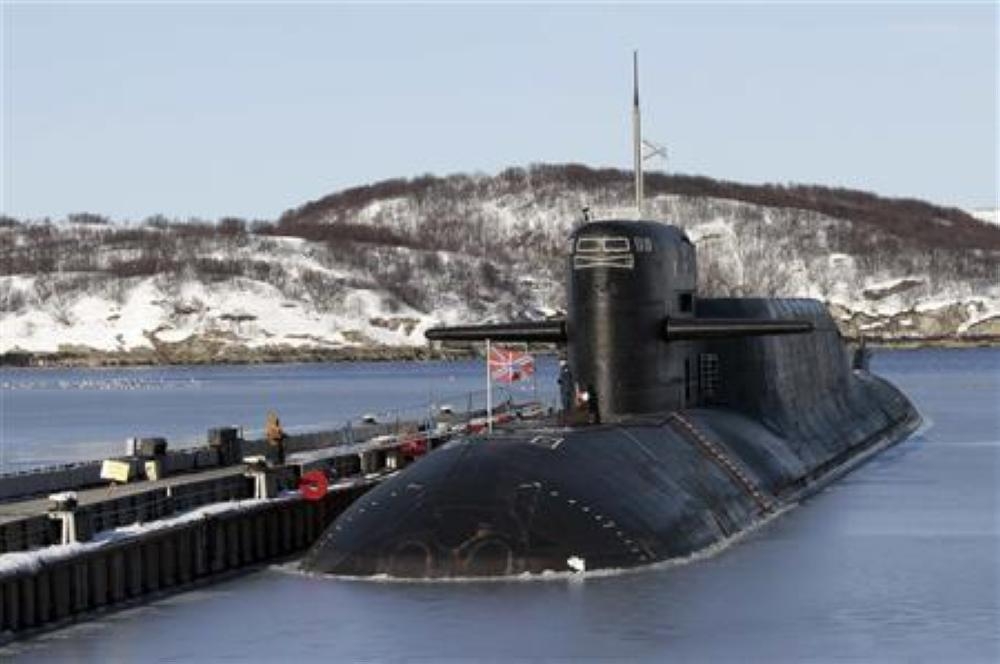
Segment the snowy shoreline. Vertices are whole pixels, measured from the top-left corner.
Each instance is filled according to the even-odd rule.
[[[263,352],[259,349],[227,348],[224,352],[208,357],[181,356],[170,358],[157,357],[150,349],[108,352],[91,349],[60,352],[24,352],[15,350],[0,354],[0,367],[36,367],[93,368],[124,367],[238,365],[271,364],[305,364],[347,362],[453,361],[470,359],[479,356],[476,348],[470,346],[441,349],[407,346],[332,349],[303,347]],[[871,348],[894,349],[1000,347],[1000,335],[969,335],[952,337],[866,338],[866,344]],[[555,354],[554,348],[533,349],[534,354]],[[847,343],[856,343],[857,339],[845,337]]]
[[[208,355],[182,353],[165,356],[151,349],[144,348],[122,351],[106,351],[76,348],[54,352],[37,352],[13,350],[0,354],[0,366],[37,367],[129,367],[187,365],[235,365],[343,362],[389,362],[469,359],[477,354],[470,348],[453,348],[439,350],[426,347],[400,346],[341,348],[332,349],[320,347],[252,348],[230,346]]]

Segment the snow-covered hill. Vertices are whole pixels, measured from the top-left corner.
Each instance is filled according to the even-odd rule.
[[[571,177],[557,167],[510,170],[498,176],[457,176],[392,182],[344,192],[288,212],[276,223],[174,224],[158,218],[142,224],[16,222],[7,218],[0,227],[2,257],[0,353],[54,353],[93,358],[96,352],[139,361],[189,361],[305,357],[310,353],[425,346],[423,331],[432,324],[547,316],[564,309],[563,271],[566,236],[588,206],[592,218],[632,217],[627,173],[588,170]],[[908,235],[897,229],[908,220],[894,208],[880,218],[864,200],[853,207],[814,188],[800,190],[792,207],[783,188],[763,192],[782,205],[762,203],[760,190],[743,187],[754,201],[673,191],[653,181],[647,216],[682,226],[698,247],[702,295],[808,296],[825,300],[847,334],[884,338],[1000,337],[999,229],[975,221],[960,212],[904,201],[916,231]]]
[[[460,297],[450,294],[454,286],[447,277],[420,281],[416,264],[405,285],[407,289],[441,288],[434,300],[442,307],[432,316],[406,303],[406,294],[383,285],[380,266],[405,266],[416,260],[437,260],[454,269],[455,279],[476,279],[474,260],[391,247],[370,247],[343,261],[323,243],[312,243],[299,238],[243,235],[234,244],[230,238],[203,238],[192,244],[182,241],[171,250],[184,256],[182,264],[129,276],[113,256],[120,253],[134,254],[143,250],[114,245],[115,229],[60,225],[53,232],[68,238],[86,237],[106,245],[93,254],[98,268],[0,276],[0,295],[4,303],[0,329],[0,352],[90,354],[95,351],[125,354],[141,350],[154,351],[151,361],[202,361],[231,358],[241,348],[273,358],[305,349],[333,350],[346,348],[423,345],[423,330],[434,320],[458,321],[464,312]],[[373,271],[352,263],[360,257],[372,260]],[[166,239],[174,232],[168,229],[151,229]]]
[[[970,215],[979,220],[994,225],[1000,225],[1000,209],[996,208],[977,208],[967,211]]]

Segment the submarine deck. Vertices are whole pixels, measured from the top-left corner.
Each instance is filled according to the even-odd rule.
[[[847,411],[855,416],[830,425],[840,404],[827,403],[785,423],[785,430],[736,409],[712,406],[653,413],[583,426],[560,426],[554,421],[527,423],[497,430],[492,436],[471,436],[448,444],[421,464],[385,483],[348,509],[307,554],[301,566],[308,571],[356,576],[379,574],[416,578],[495,576],[565,570],[572,560],[586,560],[587,569],[629,567],[693,554],[806,497],[911,433],[921,422],[919,414],[883,382],[864,378]],[[871,395],[878,397],[876,408],[865,399]]]

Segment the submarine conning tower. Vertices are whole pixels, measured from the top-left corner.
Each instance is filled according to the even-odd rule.
[[[479,341],[559,342],[567,344],[571,376],[579,390],[586,391],[600,420],[613,421],[636,415],[670,411],[694,405],[698,397],[691,389],[697,342],[711,339],[812,332],[814,325],[808,320],[744,318],[730,319],[696,317],[697,260],[695,247],[679,227],[654,221],[632,220],[603,220],[586,223],[571,233],[568,262],[567,315],[564,319],[430,329],[426,335],[429,340]]]
[[[581,226],[570,237],[571,249],[568,268],[568,353],[572,375],[576,383],[596,401],[601,419],[614,419],[622,415],[665,411],[684,406],[684,364],[690,343],[665,344],[663,338],[664,321],[690,320],[693,316],[697,282],[696,251],[687,236],[677,227],[653,222],[633,221],[600,221]]]

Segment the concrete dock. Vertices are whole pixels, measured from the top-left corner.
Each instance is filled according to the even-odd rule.
[[[0,570],[0,643],[87,619],[103,612],[126,607],[225,578],[233,574],[298,553],[310,545],[337,514],[375,483],[370,482],[331,492],[319,502],[292,496],[282,500],[264,501],[196,519],[93,545],[77,545],[65,555],[38,558],[35,562]]]
[[[466,414],[451,417],[429,429],[426,423],[367,424],[351,429],[291,436],[286,441],[286,464],[266,468],[258,462],[244,463],[265,451],[266,440],[242,440],[226,454],[207,446],[168,452],[157,458],[166,476],[159,479],[142,479],[112,486],[100,477],[100,462],[87,462],[0,477],[0,644],[213,581],[300,553],[312,543],[341,511],[379,482],[456,435],[482,427],[482,422]],[[331,482],[325,494],[311,499],[296,490],[302,474],[318,470]],[[537,416],[538,406],[531,404],[498,410],[495,422]],[[143,459],[118,460],[138,463]]]

